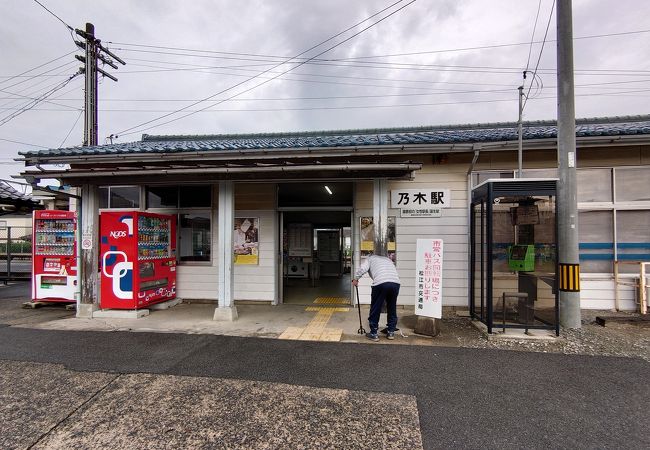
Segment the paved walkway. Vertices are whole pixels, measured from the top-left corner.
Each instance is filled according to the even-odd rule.
[[[423,448],[647,448],[650,444],[646,426],[650,393],[647,382],[649,363],[636,359],[400,345],[349,344],[189,334],[56,331],[8,327],[0,328],[0,423],[3,446],[63,448],[173,448],[190,446],[200,448],[417,448],[421,439]]]

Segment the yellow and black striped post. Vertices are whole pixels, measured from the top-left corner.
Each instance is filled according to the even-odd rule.
[[[559,290],[569,292],[580,292],[580,268],[579,264],[571,264],[559,263]]]

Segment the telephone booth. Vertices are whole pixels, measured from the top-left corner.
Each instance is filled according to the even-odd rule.
[[[559,336],[559,299],[557,285],[557,179],[490,179],[472,189],[470,217],[471,236],[469,291],[469,305],[471,317],[485,324],[489,333],[514,328],[529,330],[544,329],[554,330]]]

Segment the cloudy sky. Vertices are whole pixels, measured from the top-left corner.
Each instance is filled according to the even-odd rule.
[[[538,73],[525,79],[525,120],[556,118],[556,33],[553,0],[421,0],[405,0],[331,40],[326,41],[398,0],[195,0],[190,2],[114,0],[39,0],[72,28],[84,28],[87,21],[93,23],[101,42],[128,63],[117,70],[104,67],[120,81],[102,80],[99,87],[99,143],[105,143],[110,134],[119,136],[115,142],[139,141],[142,134],[212,134],[370,128],[506,121],[517,120],[517,92],[524,68]],[[81,145],[83,130],[83,78],[78,76],[34,107],[35,99],[58,87],[80,68],[73,54],[80,54],[64,24],[32,0],[1,0],[0,54],[3,62],[0,73],[0,180],[21,172],[22,166],[12,161],[18,151]],[[573,0],[576,101],[577,117],[647,114],[650,89],[650,3],[645,0]]]

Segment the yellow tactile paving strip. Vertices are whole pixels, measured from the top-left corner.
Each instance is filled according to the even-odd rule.
[[[346,298],[340,297],[319,297],[314,300],[313,304],[350,304],[350,300]]]
[[[342,329],[326,328],[327,323],[335,312],[347,312],[350,308],[338,307],[318,307],[312,306],[306,308],[305,311],[312,312],[316,312],[315,316],[306,327],[302,328],[298,327],[288,327],[279,337],[279,339],[294,340],[334,341],[340,341],[342,334]],[[341,297],[318,297],[313,304],[325,304],[329,305],[344,304],[349,304],[349,300]]]
[[[327,310],[334,312],[348,312],[350,308],[344,307],[328,307]],[[310,312],[318,312],[323,310],[326,308],[320,307],[307,307],[306,306],[305,311]]]

